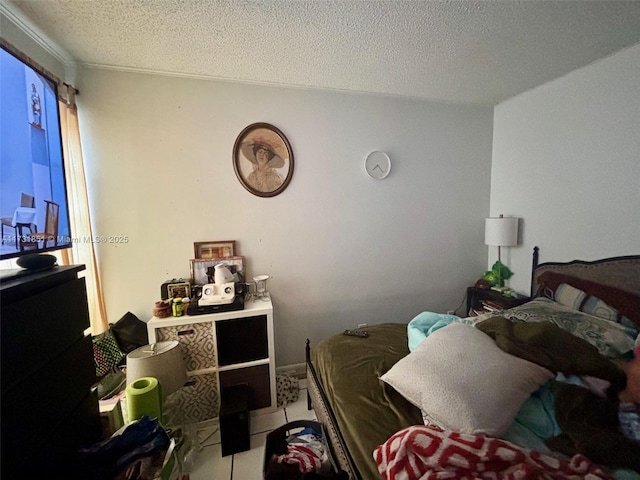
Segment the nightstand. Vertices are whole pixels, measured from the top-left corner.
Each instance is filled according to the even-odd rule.
[[[467,287],[467,301],[466,314],[469,316],[475,316],[482,313],[487,313],[491,311],[483,302],[489,302],[489,307],[493,306],[497,309],[508,309],[528,302],[531,298],[520,294],[516,297],[506,296],[496,290],[474,287]]]

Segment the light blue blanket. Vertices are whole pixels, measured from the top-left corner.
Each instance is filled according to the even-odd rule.
[[[454,322],[459,322],[469,324],[473,323],[454,315],[448,314],[442,314],[431,312],[422,312],[409,322],[408,327],[408,345],[410,352],[414,351],[420,343],[425,340],[427,336],[439,329],[444,327]]]

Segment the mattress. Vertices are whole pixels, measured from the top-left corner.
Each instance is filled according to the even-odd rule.
[[[340,430],[355,464],[363,479],[376,479],[380,476],[373,456],[374,449],[398,431],[411,425],[423,423],[421,412],[391,387],[381,381],[380,377],[402,358],[409,354],[406,323],[385,323],[366,327],[369,337],[363,338],[344,335],[335,335],[319,343],[313,350],[313,360],[316,372],[333,409]]]

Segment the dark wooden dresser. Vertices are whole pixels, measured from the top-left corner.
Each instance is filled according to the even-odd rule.
[[[78,265],[59,267],[6,279],[0,284],[1,324],[1,397],[0,402],[1,424],[1,478],[73,478],[75,454],[81,446],[91,445],[101,438],[101,427],[97,397],[92,387],[96,380],[91,337],[83,333],[89,326],[89,319],[85,281],[77,275],[86,267]]]

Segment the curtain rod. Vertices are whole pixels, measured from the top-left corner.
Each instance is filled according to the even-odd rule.
[[[71,85],[62,81],[59,77],[43,67],[36,61],[16,48],[2,37],[0,37],[0,46],[21,60],[29,64],[34,70],[51,79],[57,84],[59,88],[64,89],[67,93],[67,97],[74,96],[79,94],[79,90]],[[68,103],[68,98],[64,97],[63,99]]]

